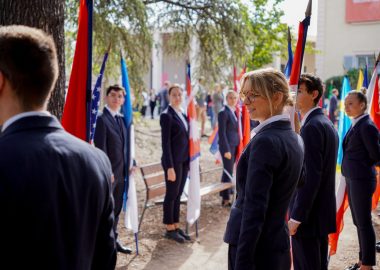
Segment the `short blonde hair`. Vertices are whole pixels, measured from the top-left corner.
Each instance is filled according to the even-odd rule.
[[[282,106],[289,105],[293,105],[293,101],[291,97],[288,83],[283,73],[279,71],[272,68],[266,68],[248,72],[244,74],[240,82],[241,88],[241,92],[247,83],[248,83],[249,90],[240,93],[246,96],[249,94],[257,93],[267,98],[270,104],[270,109],[272,114],[272,105],[271,101],[273,96],[276,92],[281,92],[283,95]]]

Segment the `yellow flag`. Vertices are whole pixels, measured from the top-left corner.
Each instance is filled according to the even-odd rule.
[[[364,77],[361,69],[359,69],[359,73],[357,85],[356,90],[360,90],[361,89],[363,85]]]

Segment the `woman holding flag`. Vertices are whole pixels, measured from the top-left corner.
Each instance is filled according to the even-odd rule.
[[[162,137],[162,164],[165,174],[166,192],[163,207],[163,223],[166,224],[166,230],[165,237],[176,241],[182,243],[191,238],[183,230],[179,228],[180,204],[181,197],[186,181],[189,169],[189,124],[186,116],[182,111],[181,107],[183,98],[182,96],[183,92],[182,88],[178,85],[174,83],[168,90],[170,104],[162,113],[160,117],[160,121]]]
[[[365,112],[367,108],[367,101],[366,97],[363,93],[356,91],[350,91],[345,100],[345,110],[348,116],[353,118],[352,124],[343,141],[343,150],[342,173],[346,180],[348,194],[349,204],[352,214],[353,221],[357,229],[359,241],[359,262],[347,268],[347,270],[353,270],[357,269],[366,270],[372,269],[372,265],[376,265],[375,234],[372,223],[371,213],[372,203],[372,196],[376,188],[376,172],[374,168],[375,164],[380,161],[380,156],[379,133],[377,128],[370,118]]]
[[[291,103],[288,83],[284,75],[279,71],[272,69],[261,69],[244,74],[241,81],[242,88],[240,93],[243,100],[248,109],[250,118],[261,122],[254,130],[255,134],[243,152],[238,162],[236,175],[237,189],[237,198],[232,208],[224,237],[224,241],[229,244],[229,252],[228,257],[229,269],[239,270],[244,269],[267,269],[286,270],[290,269],[290,247],[286,219],[287,211],[291,197],[301,176],[302,166],[304,157],[302,139],[292,130],[289,116],[283,114],[284,106]]]

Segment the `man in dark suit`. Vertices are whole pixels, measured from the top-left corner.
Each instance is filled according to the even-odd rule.
[[[308,74],[303,74],[300,79],[297,100],[297,107],[302,115],[301,130],[301,136],[304,141],[305,147],[305,165],[306,169],[305,182],[302,186],[297,189],[293,197],[290,207],[290,212],[289,231],[292,236],[293,262],[295,270],[323,269],[327,269],[328,238],[328,234],[336,231],[336,210],[335,187],[335,178],[337,154],[338,142],[338,135],[333,125],[323,113],[322,109],[317,106],[323,92],[322,83],[319,78]]]
[[[40,30],[22,26],[0,27],[0,123],[2,130],[0,137],[0,209],[1,216],[0,229],[0,269],[7,269],[114,269],[116,261],[115,239],[113,233],[113,202],[111,190],[111,165],[105,154],[64,131],[57,119],[46,111],[47,102],[58,75],[58,62],[53,39]]]
[[[237,93],[233,91],[229,91],[226,98],[227,104],[218,114],[218,122],[219,150],[222,156],[223,164],[223,172],[221,182],[232,182],[233,169],[236,153],[237,147],[239,144],[238,121],[237,117],[235,113],[235,109],[237,102]],[[230,195],[233,191],[230,189],[219,192],[222,197],[222,206],[230,206]]]
[[[126,158],[125,136],[128,134],[124,123],[123,116],[119,113],[125,99],[125,91],[120,85],[112,85],[107,88],[105,97],[106,105],[102,113],[97,119],[94,137],[94,143],[96,147],[104,151],[111,161],[114,178],[113,189],[113,195],[115,203],[115,210],[114,208],[115,219],[114,230],[116,240],[118,235],[117,230],[117,226],[123,203],[123,196],[126,184],[125,180],[127,169],[125,165],[130,163]],[[127,254],[131,254],[131,249],[122,245],[118,240],[116,244],[118,251]]]

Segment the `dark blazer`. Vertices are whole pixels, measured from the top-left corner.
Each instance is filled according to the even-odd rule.
[[[343,151],[344,153],[342,163],[342,173],[345,177],[353,179],[354,178],[361,178],[374,179],[376,175],[374,164],[380,161],[380,155],[379,132],[377,128],[368,115],[358,121],[355,126],[348,131],[343,142]]]
[[[10,125],[0,136],[0,211],[1,215],[0,230],[0,268],[30,269],[114,269],[116,261],[115,241],[113,231],[113,202],[111,190],[111,166],[105,154],[101,151],[65,132],[55,117],[45,116],[28,116],[20,119]],[[25,251],[20,259],[20,251]]]
[[[218,114],[218,123],[219,149],[222,155],[227,152],[232,152],[231,148],[238,146],[240,141],[239,138],[238,127],[238,123],[236,118],[231,110],[225,106]]]
[[[126,172],[125,168],[126,160],[125,161],[126,154],[126,150],[124,146],[124,136],[126,136],[126,129],[123,120],[122,123],[122,131],[120,128],[115,119],[107,108],[104,108],[102,114],[97,117],[96,127],[94,137],[94,143],[96,147],[104,151],[108,157],[111,162],[112,168],[113,173],[115,178],[115,181],[120,182],[124,181],[125,176]]]
[[[160,116],[160,120],[162,140],[162,164],[165,169],[170,168],[174,168],[174,165],[180,163],[189,162],[189,134],[180,118],[172,107],[168,105],[168,107]],[[183,115],[185,118],[187,121],[187,116]]]
[[[305,148],[305,164],[306,168],[305,179],[305,183],[296,190],[290,206],[290,217],[302,223],[297,230],[297,236],[314,236],[312,237],[325,236],[336,231],[336,211],[335,182],[336,166],[338,143],[338,135],[332,123],[323,113],[322,109],[318,108],[309,115],[301,129],[301,136],[304,142]]]
[[[231,211],[224,238],[225,242],[237,246],[235,269],[253,269],[252,265],[275,259],[274,253],[288,251],[290,247],[286,216],[290,200],[300,177],[303,161],[302,139],[291,129],[290,121],[276,121],[265,126],[255,135],[243,152],[238,163],[236,176],[237,188],[237,198]]]

